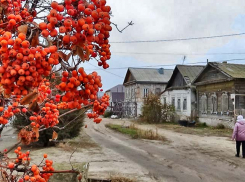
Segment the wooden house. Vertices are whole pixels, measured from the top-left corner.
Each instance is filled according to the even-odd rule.
[[[145,98],[151,93],[156,94],[160,94],[165,88],[171,76],[173,71],[172,69],[154,68],[128,68],[124,81],[123,85],[125,86],[125,102],[137,103],[136,104],[136,110],[131,113],[133,113],[137,116],[141,114],[141,108],[143,104]]]
[[[210,125],[216,125],[219,123],[221,123],[228,126],[233,127],[234,123],[234,119],[237,115],[241,114],[245,117],[245,65],[241,64],[229,64],[225,62],[222,63],[210,62],[193,82],[196,87],[197,93],[198,115],[200,122],[205,122]]]
[[[206,66],[192,65],[177,65],[174,70],[172,75],[164,91],[161,95],[161,102],[164,104],[174,105],[177,114],[179,115],[180,119],[190,120],[194,120],[197,114],[196,94],[196,90],[194,84],[193,86],[192,82],[199,74],[204,68]]]

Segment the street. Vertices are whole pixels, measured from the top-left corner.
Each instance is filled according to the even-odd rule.
[[[133,162],[139,165],[148,171],[152,181],[182,182],[206,181],[218,182],[225,181],[244,181],[244,159],[240,158],[235,158],[233,154],[235,154],[235,144],[225,138],[217,137],[201,137],[193,135],[183,134],[165,130],[158,131],[162,133],[172,142],[165,144],[161,142],[155,142],[144,140],[138,140],[132,139],[119,133],[116,133],[105,127],[105,124],[109,122],[119,124],[125,123],[125,121],[104,119],[102,123],[97,126],[90,121],[87,122],[88,126],[87,134],[97,143],[102,147],[113,151]],[[149,128],[153,126],[148,126]]]

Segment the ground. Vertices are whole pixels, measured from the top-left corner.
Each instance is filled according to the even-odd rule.
[[[102,123],[98,125],[87,119],[86,122],[89,128],[84,129],[85,133],[68,144],[61,144],[58,148],[52,147],[45,149],[36,149],[31,152],[35,162],[38,162],[37,157],[47,152],[49,156],[56,163],[69,163],[69,159],[74,147],[78,148],[71,158],[71,163],[90,162],[90,176],[95,178],[100,177],[108,178],[112,175],[120,175],[140,181],[145,182],[182,182],[211,181],[213,182],[244,181],[245,171],[243,170],[245,166],[245,159],[235,157],[235,142],[231,141],[230,137],[204,136],[180,133],[172,130],[168,130],[158,126],[157,130],[160,135],[164,135],[168,140],[168,142],[134,139],[106,128],[105,125],[109,123],[129,125],[131,121],[116,119],[104,119]],[[3,133],[3,139],[13,142],[13,135],[9,134],[11,130]],[[156,130],[156,125],[137,125],[142,129],[151,129]],[[0,141],[0,150],[3,149],[2,141]]]

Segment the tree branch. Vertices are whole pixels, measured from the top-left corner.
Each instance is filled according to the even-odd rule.
[[[122,29],[120,30],[118,27],[118,25],[112,22],[111,22],[117,29],[121,34],[126,28],[129,28],[127,27],[131,26],[135,24],[131,21],[132,22],[128,22],[128,25]]]

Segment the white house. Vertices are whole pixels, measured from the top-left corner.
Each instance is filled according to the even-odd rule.
[[[141,114],[141,108],[143,104],[145,98],[151,93],[156,94],[160,94],[165,88],[172,74],[173,70],[160,68],[159,69],[155,68],[128,68],[128,70],[125,77],[123,85],[125,86],[125,102],[134,103],[136,104],[136,110],[131,112],[136,116]]]
[[[169,104],[175,106],[176,113],[180,116],[180,119],[191,119],[197,115],[197,111],[196,94],[195,86],[192,85],[192,81],[197,77],[204,68],[206,66],[201,66],[177,65],[174,70],[172,75],[166,87],[166,88],[161,95],[161,102],[164,104]]]

